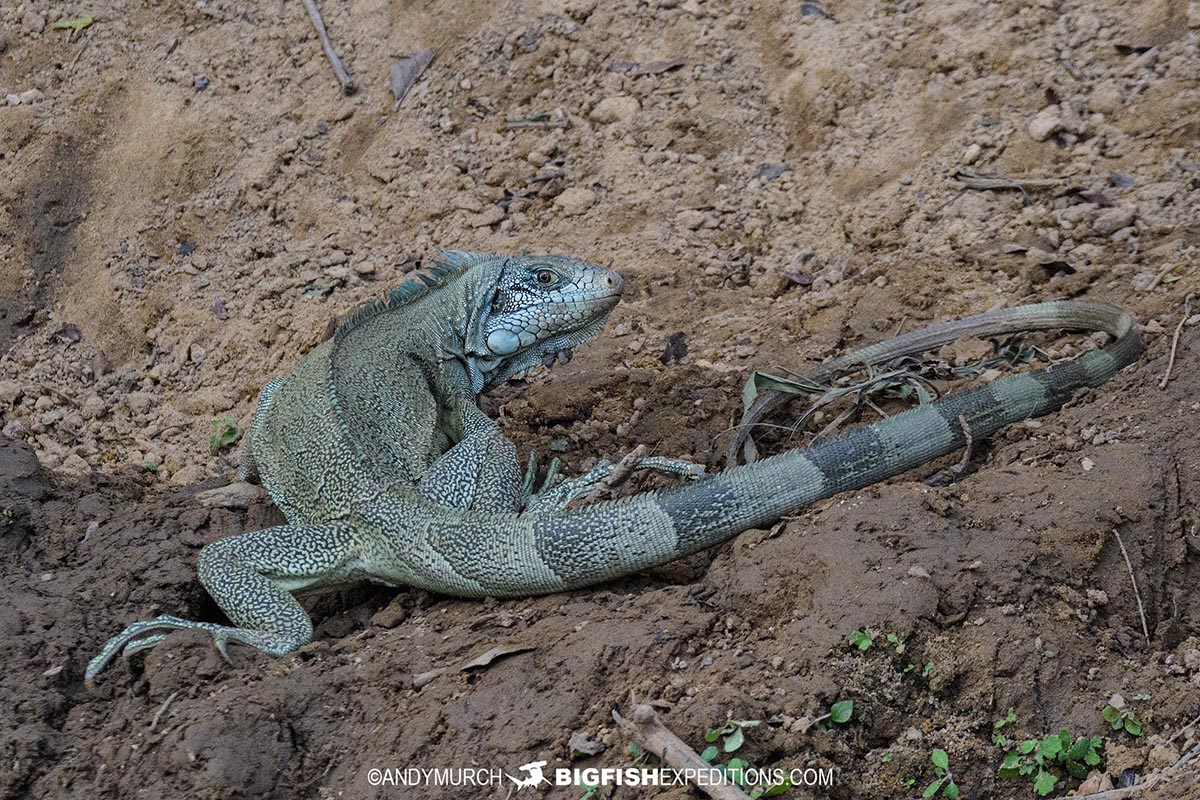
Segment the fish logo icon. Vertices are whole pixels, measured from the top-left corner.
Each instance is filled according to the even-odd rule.
[[[542,769],[548,762],[544,761],[531,762],[521,766],[518,770],[528,773],[526,777],[518,778],[506,773],[506,775],[515,785],[517,789],[533,788],[543,783],[549,783],[549,781],[544,775]]]

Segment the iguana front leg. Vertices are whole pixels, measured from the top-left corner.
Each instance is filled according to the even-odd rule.
[[[202,549],[199,556],[199,578],[206,589],[235,626],[185,620],[170,615],[135,623],[107,642],[86,668],[85,677],[89,683],[121,651],[127,656],[155,646],[174,630],[193,629],[209,631],[223,656],[228,642],[241,642],[273,655],[283,655],[311,641],[313,628],[310,618],[291,592],[319,584],[336,584],[348,575],[346,565],[354,559],[356,538],[351,524],[339,521],[307,526],[281,526],[219,540]]]

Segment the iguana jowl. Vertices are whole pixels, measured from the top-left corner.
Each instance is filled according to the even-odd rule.
[[[1138,357],[1143,346],[1137,328],[1123,311],[1102,303],[1063,301],[999,310],[923,329],[845,356],[815,371],[822,379],[939,346],[956,338],[1051,328],[1100,330],[1114,337],[1108,345],[1047,369],[1018,373],[905,412],[826,441],[668,489],[564,511],[568,500],[587,492],[613,468],[606,462],[573,481],[550,476],[538,494],[532,494],[533,464],[523,479],[513,445],[476,405],[478,395],[595,336],[620,297],[623,280],[608,269],[561,257],[506,257],[450,251],[421,282],[407,282],[385,299],[362,308],[260,395],[244,456],[243,475],[262,481],[289,524],[219,540],[201,550],[199,578],[235,626],[189,621],[167,616],[134,624],[108,642],[86,669],[89,682],[119,651],[129,654],[157,645],[172,629],[195,628],[211,631],[220,650],[234,640],[278,656],[311,641],[312,622],[292,593],[366,579],[464,597],[537,595],[600,583],[679,558],[795,512],[814,501],[891,477],[964,446],[966,428],[975,439],[989,436],[1006,424],[1056,410],[1080,388],[1099,385]],[[687,462],[649,458],[640,466],[698,477],[699,469]]]

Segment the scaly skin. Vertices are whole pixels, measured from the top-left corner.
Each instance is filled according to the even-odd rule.
[[[610,580],[713,546],[749,528],[763,527],[820,499],[885,479],[965,446],[965,427],[976,441],[1015,421],[1052,412],[1083,387],[1098,386],[1141,354],[1141,338],[1127,314],[1105,304],[1065,301],[1002,310],[928,328],[851,354],[811,373],[816,378],[930,349],[957,338],[1056,327],[1103,331],[1115,338],[1108,346],[1044,370],[1020,373],[868,425],[812,447],[792,451],[675,488],[564,511],[565,504],[603,479],[611,464],[531,496],[516,461],[514,447],[476,405],[478,394],[575,346],[597,333],[621,292],[621,279],[609,270],[558,257],[505,258],[452,252],[426,289],[405,285],[389,301],[363,309],[280,380],[265,388],[251,429],[246,474],[259,477],[288,519],[288,525],[219,540],[200,551],[199,578],[235,627],[165,617],[135,624],[107,644],[86,669],[89,682],[119,651],[127,654],[155,646],[171,629],[198,628],[210,631],[222,653],[227,641],[240,641],[272,654],[287,653],[311,640],[312,624],[292,592],[366,579],[465,597],[518,597],[572,589]],[[699,469],[685,462],[657,459],[641,465],[698,478]]]

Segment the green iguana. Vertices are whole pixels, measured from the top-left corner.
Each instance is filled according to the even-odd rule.
[[[508,257],[451,251],[425,276],[358,310],[286,375],[267,384],[260,395],[243,458],[242,477],[262,481],[289,524],[217,540],[199,552],[199,578],[234,626],[163,617],[133,624],[106,644],[85,670],[89,682],[121,650],[127,655],[156,645],[175,629],[209,630],[223,655],[230,640],[279,656],[310,642],[313,624],[293,592],[338,586],[362,579],[465,597],[518,597],[569,590],[618,578],[710,547],[748,529],[763,527],[822,498],[878,482],[965,446],[966,430],[978,441],[1007,424],[1056,410],[1080,388],[1099,385],[1138,357],[1143,346],[1137,328],[1123,311],[1101,303],[1062,301],[1001,310],[938,325],[857,351],[813,372],[824,379],[942,345],[959,337],[1052,328],[1104,331],[1114,338],[1108,345],[1047,369],[1017,373],[857,429],[836,438],[702,478],[699,466],[665,458],[646,459],[638,466],[699,478],[672,488],[566,510],[569,501],[589,492],[614,469],[607,461],[575,480],[563,480],[553,463],[539,492],[533,493],[534,463],[522,478],[514,446],[477,406],[478,395],[566,352],[597,334],[622,293],[622,280],[614,271],[562,257]]]

